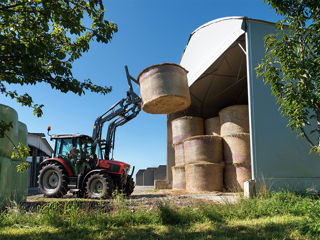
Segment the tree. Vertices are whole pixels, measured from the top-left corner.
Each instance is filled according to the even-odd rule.
[[[265,83],[270,85],[272,92],[276,99],[281,113],[289,120],[288,126],[297,132],[298,136],[303,136],[309,144],[312,150],[320,150],[320,33],[320,8],[318,0],[264,0],[275,9],[277,14],[283,16],[283,20],[280,20],[276,25],[277,33],[268,35],[265,39],[266,55],[261,63],[257,68],[258,76],[262,76]],[[311,122],[314,117],[317,122],[316,128]],[[316,137],[316,141],[312,140]]]
[[[94,41],[104,43],[108,43],[117,29],[117,25],[104,19],[105,10],[101,0],[1,0],[0,6],[0,93],[4,94],[9,97],[16,100],[24,106],[32,107],[35,115],[41,117],[43,104],[34,103],[31,96],[26,93],[20,94],[16,91],[8,90],[9,84],[18,84],[22,85],[29,84],[34,85],[41,82],[48,84],[54,89],[59,90],[64,93],[70,92],[81,95],[88,91],[104,94],[111,92],[111,87],[106,87],[95,85],[90,80],[80,81],[73,77],[71,70],[73,61],[81,57],[83,53],[89,50],[89,42]],[[0,137],[5,136],[5,131],[11,127],[10,123],[0,122]],[[82,24],[85,19],[89,26]]]

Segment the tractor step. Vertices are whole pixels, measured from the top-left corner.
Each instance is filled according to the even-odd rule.
[[[80,191],[80,189],[74,188],[75,189],[70,189],[71,194],[72,193],[75,193]]]
[[[69,177],[69,181],[68,186],[69,189],[76,189],[77,187],[77,177]]]

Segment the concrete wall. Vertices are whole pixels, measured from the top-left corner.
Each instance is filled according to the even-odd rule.
[[[141,169],[137,172],[136,177],[136,185],[141,186],[145,185],[144,184],[143,177],[143,175],[145,171],[144,169]]]
[[[144,173],[143,176],[143,182],[144,186],[153,186],[154,184],[154,172],[156,168],[147,168]]]
[[[154,181],[159,180],[167,180],[167,166],[165,165],[159,165],[157,168],[153,168],[141,169],[137,172],[136,177],[136,185],[141,186],[154,186]]]
[[[154,171],[154,180],[166,180],[167,172],[167,166],[165,165],[159,165],[158,168],[157,167]]]

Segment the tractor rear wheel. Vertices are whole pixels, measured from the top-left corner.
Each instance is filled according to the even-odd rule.
[[[47,197],[59,198],[66,194],[68,190],[67,182],[67,178],[66,174],[64,170],[60,165],[52,163],[53,164],[48,164],[43,167],[40,171],[40,173],[38,179],[39,188],[42,193]]]
[[[90,176],[86,182],[86,194],[88,198],[96,198],[94,199],[101,198],[107,198],[111,197],[114,189],[114,184],[112,179],[109,175],[101,173],[95,173]]]
[[[131,176],[128,176],[127,182],[126,183],[124,187],[124,192],[123,192],[126,196],[130,196],[134,190],[135,186],[135,184]]]

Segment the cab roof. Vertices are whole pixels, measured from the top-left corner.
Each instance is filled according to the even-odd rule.
[[[51,141],[52,139],[73,138],[86,138],[93,139],[90,136],[82,134],[77,133],[75,134],[52,134],[50,137]]]

